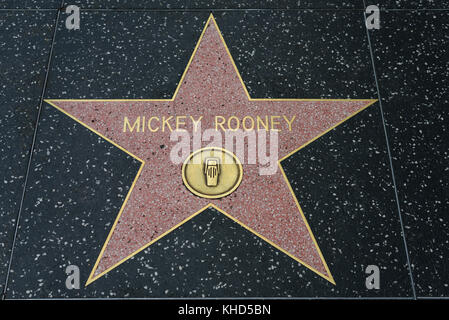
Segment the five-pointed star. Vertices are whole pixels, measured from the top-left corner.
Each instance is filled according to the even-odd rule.
[[[204,210],[208,207],[213,207],[327,280],[335,284],[334,280],[282,168],[280,161],[277,172],[273,175],[259,175],[258,165],[243,163],[243,180],[237,190],[224,198],[212,200],[194,196],[183,184],[181,173],[181,164],[174,164],[170,159],[170,150],[174,143],[170,139],[170,124],[163,129],[162,116],[192,116],[196,119],[203,115],[201,122],[202,129],[214,127],[215,116],[229,117],[235,116],[241,119],[246,116],[279,116],[278,122],[285,116],[289,119],[295,117],[290,130],[285,126],[279,133],[279,158],[283,159],[373,103],[375,100],[266,99],[251,99],[214,19],[212,14],[208,20],[172,99],[132,100],[47,100],[52,105],[142,162],[140,169],[106,240],[88,280],[89,284]],[[124,117],[135,120],[146,115],[146,122],[153,116],[158,116],[159,120],[153,119],[150,126],[144,125],[140,131],[124,132]],[[195,124],[185,121],[184,128],[191,132]]]

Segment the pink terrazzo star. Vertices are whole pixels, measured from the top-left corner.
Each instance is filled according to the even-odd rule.
[[[183,184],[181,173],[181,164],[173,164],[170,160],[170,151],[175,142],[170,142],[170,131],[168,127],[162,132],[162,122],[152,121],[153,129],[159,125],[159,131],[151,132],[147,127],[145,132],[123,132],[125,116],[129,119],[145,116],[147,120],[152,116],[164,117],[186,115],[185,128],[192,133],[193,123],[187,121],[191,115],[196,119],[202,115],[201,128],[214,128],[215,116],[231,117],[278,115],[296,119],[292,124],[291,132],[284,127],[279,133],[279,157],[283,158],[374,102],[374,100],[258,99],[250,98],[234,64],[214,19],[211,15],[173,99],[159,100],[54,100],[47,101],[142,161],[141,169],[94,266],[87,284],[97,279],[206,208],[211,205],[218,209],[280,250],[329,281],[335,283],[318,246],[288,182],[284,177],[282,167],[273,175],[259,175],[258,165],[243,164],[243,180],[238,189],[224,198],[213,200],[198,197],[189,192]]]

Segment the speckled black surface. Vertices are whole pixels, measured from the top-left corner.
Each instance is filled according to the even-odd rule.
[[[61,4],[61,0],[2,0],[0,4],[0,8],[3,9],[53,9],[58,8]]]
[[[165,1],[161,0],[81,0],[77,1],[77,5],[81,8],[98,9],[96,8],[119,9],[186,9],[186,0]],[[63,2],[67,5],[72,4],[72,2],[66,0]]]
[[[78,32],[65,29],[65,21],[59,21],[58,34],[54,50],[54,56],[46,96],[50,98],[107,98],[112,99],[135,98],[171,98],[199,37],[208,14],[173,12],[169,13],[157,12],[82,12],[81,18],[84,23]]]
[[[332,293],[341,296],[412,296],[411,285],[394,193],[382,124],[379,120],[380,116],[379,110],[376,104],[282,162],[290,182],[309,222],[321,249],[329,264],[337,285]],[[366,276],[364,272],[368,265],[377,265],[381,271],[381,283],[380,290],[369,291],[365,287],[364,281]]]
[[[0,257],[0,292],[3,287],[7,270],[16,219],[21,198],[34,128],[51,45],[54,21],[56,17],[54,12],[5,12],[0,12],[0,79],[0,100],[2,105],[0,115]]]
[[[328,0],[282,0],[278,1],[274,0],[269,0],[259,1],[256,6],[252,0],[237,1],[227,0],[215,0],[211,1],[203,0],[187,0],[186,3],[188,8],[231,8],[240,9],[251,8],[249,9],[258,8],[280,8],[285,9],[308,8],[313,8],[317,9],[322,8],[348,9],[361,8],[363,7],[363,0],[346,0],[342,1]]]
[[[436,9],[449,8],[449,2],[442,0],[373,0],[375,1],[364,0],[367,6],[371,4],[377,5],[382,9],[386,9],[390,8],[397,9]]]
[[[356,98],[376,98],[376,89],[372,74],[368,43],[366,38],[361,12],[307,11],[302,12],[268,11],[248,12],[215,12],[216,19],[252,97]],[[52,64],[47,93],[48,98],[100,98],[120,99],[127,98],[168,98],[172,96],[210,12],[170,12],[84,12],[82,18],[84,27],[76,33],[66,29],[62,20],[59,25],[57,42],[54,50],[55,58]],[[324,48],[331,50],[327,56],[316,55]],[[50,81],[57,75],[59,81]],[[281,22],[286,25],[274,27]],[[345,35],[340,33],[344,27]]]
[[[387,127],[390,137],[395,174],[397,181],[399,198],[406,228],[406,233],[418,296],[449,296],[449,267],[447,263],[449,256],[449,137],[448,127],[449,119],[449,70],[448,57],[449,35],[449,12],[421,12],[415,11],[406,13],[392,12],[384,12],[385,22],[383,28],[371,34],[376,61],[380,89]],[[401,21],[400,25],[394,21]]]
[[[363,25],[363,14],[359,11],[336,11],[331,10],[315,11],[268,11],[243,13],[234,11],[215,14],[217,21],[251,96],[262,98],[376,98],[376,89],[372,74],[368,43]]]
[[[58,287],[65,286],[65,279],[61,285],[59,275],[65,275],[65,268],[72,264],[78,265],[84,272],[88,272],[86,266],[92,266],[124,200],[140,164],[125,153],[51,106],[45,104],[41,117],[25,201],[11,270],[8,294],[12,297],[42,297],[42,291],[44,286]]]
[[[6,298],[93,297],[230,297],[234,296],[293,297],[413,297],[380,110],[377,103],[283,162],[283,166],[336,281],[334,286],[214,210],[208,209],[162,239],[87,287],[79,290],[66,290],[64,267],[73,263],[80,267],[82,284],[86,279],[138,169],[138,163],[122,152],[47,104],[43,108],[24,204]],[[425,12],[398,11],[382,13],[383,29],[370,32],[391,148],[414,277],[418,296],[447,296],[447,223],[445,215],[448,207],[447,178],[447,70],[444,45],[447,41],[447,12]],[[262,11],[214,11],[215,17],[251,95],[257,97],[340,98],[377,98],[377,89],[372,68],[368,41],[363,24],[363,11],[341,10]],[[68,31],[60,20],[45,94],[46,98],[170,98],[209,14],[207,10],[196,12],[129,12],[123,11],[83,11],[80,31]],[[366,290],[364,270],[369,263],[381,267],[381,290]],[[52,25],[57,11],[47,11],[45,23]],[[34,43],[46,28],[30,31]],[[43,48],[32,56],[37,60],[45,56]],[[201,2],[184,1],[184,5],[204,6]],[[17,210],[17,203],[9,199],[8,206]],[[433,58],[436,53],[442,60],[438,65]],[[18,84],[28,94],[35,91]],[[22,153],[8,150],[6,156]],[[214,7],[231,5],[215,2]],[[10,198],[20,197],[17,189]]]
[[[343,1],[331,0],[283,0],[279,1],[271,0],[256,1],[246,0],[239,1],[225,0],[215,0],[211,1],[203,0],[185,0],[167,1],[153,0],[149,1],[143,0],[81,0],[76,3],[82,8],[88,8],[92,9],[101,8],[131,9],[275,9],[280,8],[285,9],[308,8],[333,8],[337,9],[342,8],[346,9],[363,8],[363,0],[347,0]],[[69,1],[65,1],[66,4],[73,4]]]
[[[68,290],[65,286],[65,276],[61,255],[71,263],[77,263],[82,273],[82,281],[86,281],[91,265],[84,260],[96,258],[87,248],[87,244],[81,245],[79,240],[76,244],[59,249],[59,254],[48,254],[43,257],[24,257],[22,262],[29,261],[47,260],[48,268],[40,270],[40,280],[26,277],[15,277],[9,288],[9,295],[14,298],[61,297],[304,297],[327,296],[406,296],[410,289],[407,277],[403,277],[389,262],[383,261],[383,274],[399,276],[393,283],[377,291],[369,291],[365,288],[364,265],[350,266],[343,277],[341,272],[336,280],[339,286],[335,286],[277,250],[259,238],[214,209],[207,209],[150,247],[86,287],[76,290]],[[347,256],[341,256],[340,264],[348,266]],[[85,255],[80,255],[75,249],[87,251]],[[64,240],[71,239],[66,236]]]

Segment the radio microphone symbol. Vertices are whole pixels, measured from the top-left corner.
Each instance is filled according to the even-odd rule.
[[[220,167],[219,158],[212,157],[210,158],[205,159],[204,172],[204,173],[206,177],[206,185],[209,187],[214,187],[218,185],[218,177],[220,173]]]

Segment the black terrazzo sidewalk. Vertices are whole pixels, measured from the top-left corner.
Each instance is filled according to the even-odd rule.
[[[5,299],[34,298],[77,298],[234,297],[305,297],[394,298],[449,297],[449,272],[446,262],[449,258],[449,137],[447,128],[449,121],[449,7],[446,1],[375,1],[381,8],[381,29],[367,32],[364,23],[364,1],[263,1],[255,8],[251,2],[215,1],[81,1],[77,3],[82,9],[80,30],[66,30],[65,14],[59,1],[3,1],[0,5],[0,97],[3,105],[0,117],[0,226],[0,287]],[[207,210],[95,282],[78,290],[67,290],[65,268],[73,264],[80,268],[82,285],[87,278],[139,167],[139,162],[48,105],[41,99],[135,99],[171,97],[208,17],[212,11],[252,97],[265,98],[347,98],[380,99],[377,103],[284,161],[283,166],[337,284],[332,285],[213,209]],[[378,264],[381,274],[381,289],[368,290],[365,285],[365,267]]]

